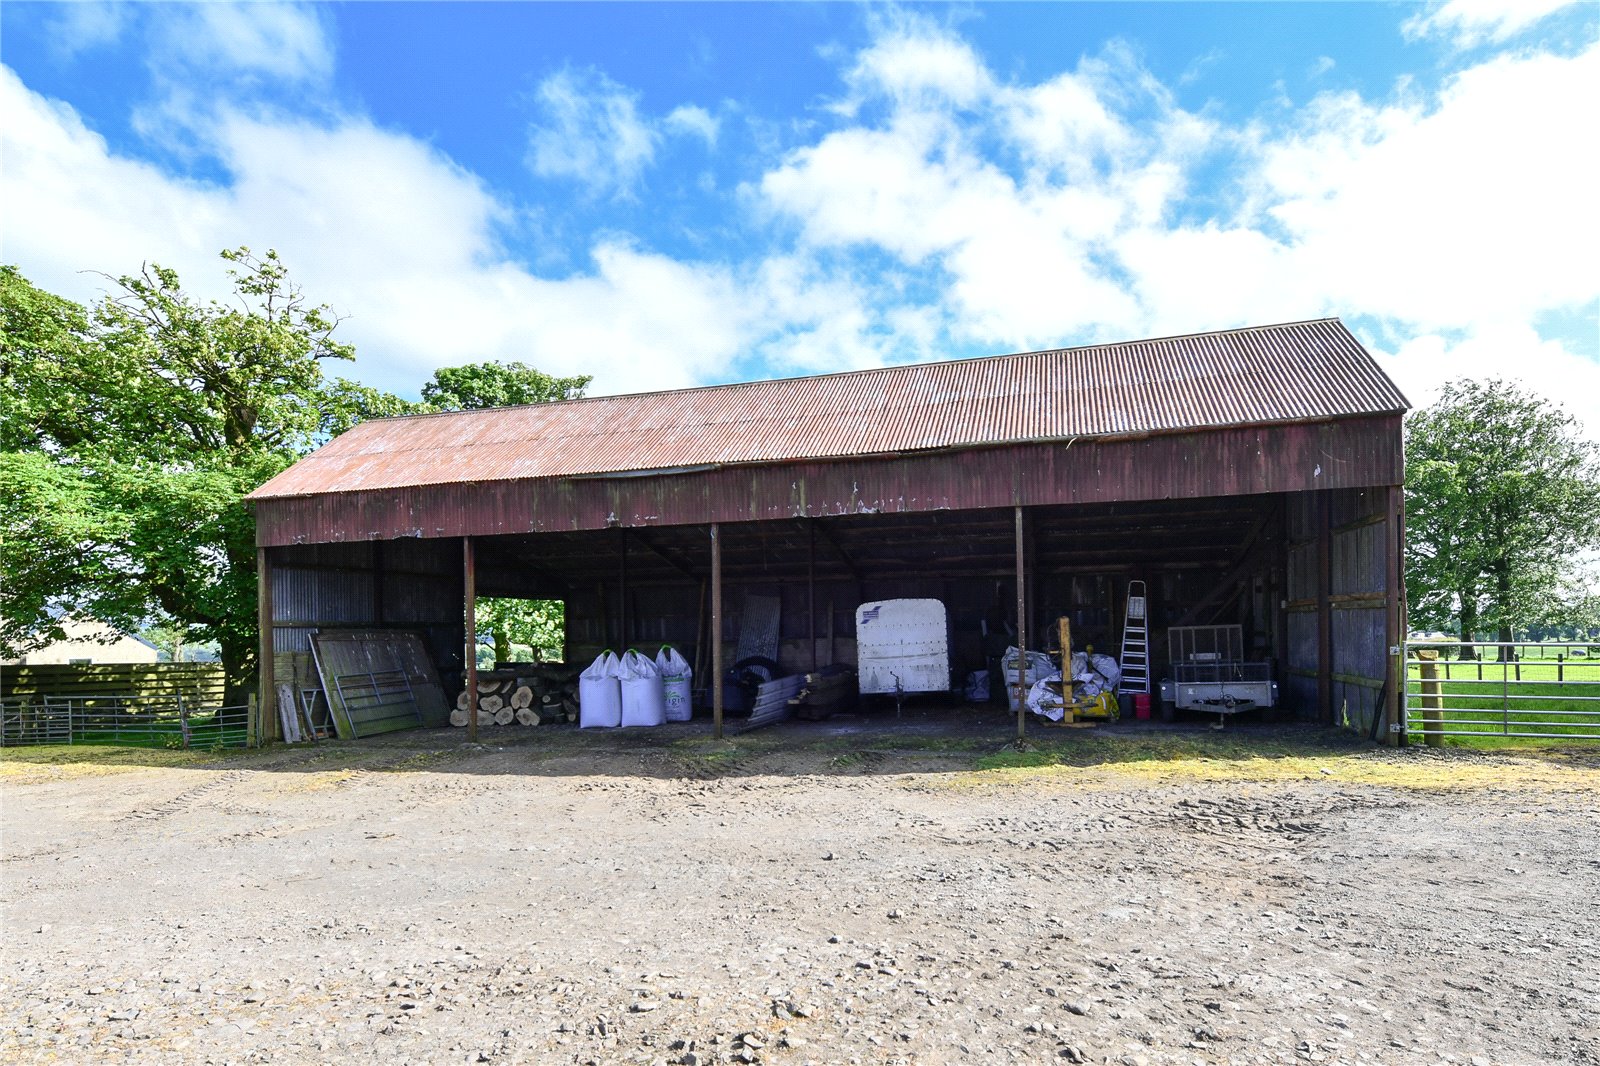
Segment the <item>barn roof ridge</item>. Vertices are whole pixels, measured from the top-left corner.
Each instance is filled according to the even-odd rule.
[[[825,380],[922,368],[933,368],[1120,348],[1234,334],[1258,332],[1322,323],[1344,324],[1338,316],[1321,317],[1133,339],[885,365],[824,372],[628,392],[581,396],[558,400],[493,407],[406,413],[368,421],[375,422],[488,415],[498,412],[661,396],[765,386],[806,381]]]
[[[1397,414],[1410,404],[1366,348],[1337,317],[1170,336],[795,377],[372,420],[359,424],[256,489],[247,499],[263,500],[456,483],[576,478],[981,447],[1058,439],[1109,438]]]

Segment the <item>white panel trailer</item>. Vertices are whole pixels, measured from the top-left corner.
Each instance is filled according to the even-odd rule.
[[[1169,654],[1173,691],[1169,697],[1166,683],[1162,687],[1163,699],[1175,701],[1178,708],[1222,715],[1277,706],[1279,688],[1272,679],[1271,663],[1244,661],[1242,626],[1236,625],[1203,626],[1173,627],[1169,630]]]
[[[950,683],[948,619],[944,604],[936,599],[894,599],[864,603],[856,609],[856,622],[859,688],[862,695],[949,691]]]

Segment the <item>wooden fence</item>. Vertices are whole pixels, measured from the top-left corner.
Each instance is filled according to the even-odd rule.
[[[153,664],[96,664],[12,666],[0,667],[0,699],[42,702],[41,697],[119,696],[146,699],[172,698],[181,695],[186,704],[196,708],[221,706],[224,695],[224,673],[220,663],[157,663]]]

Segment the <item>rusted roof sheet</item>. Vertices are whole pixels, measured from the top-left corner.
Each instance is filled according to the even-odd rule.
[[[377,420],[358,425],[254,491],[252,500],[454,483],[573,477],[907,452],[1037,441],[1147,434],[1262,423],[1298,422],[1403,411],[1409,403],[1337,318],[1107,345],[644,394],[609,396],[530,406]]]

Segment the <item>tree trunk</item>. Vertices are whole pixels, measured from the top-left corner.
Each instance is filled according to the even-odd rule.
[[[1497,650],[1497,660],[1502,662],[1511,661],[1513,650],[1507,646],[1514,639],[1512,627],[1508,616],[1511,600],[1511,583],[1509,563],[1503,560],[1496,565],[1496,588],[1497,600],[1495,607],[1499,622],[1496,639],[1502,644]]]
[[[224,706],[237,706],[245,703],[250,693],[256,691],[258,650],[252,629],[247,637],[232,635],[225,630],[219,636],[219,651],[224,673]]]
[[[1460,639],[1462,643],[1460,654],[1460,660],[1469,660],[1478,658],[1475,648],[1471,647],[1469,642],[1473,640],[1478,623],[1478,607],[1475,595],[1470,589],[1458,592],[1461,629]]]

